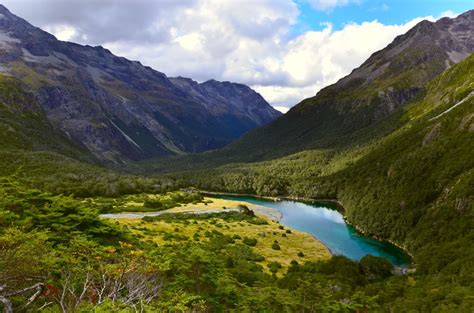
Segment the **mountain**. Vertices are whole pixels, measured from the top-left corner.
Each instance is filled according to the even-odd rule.
[[[247,86],[225,82],[209,81],[201,84],[185,78],[169,78],[164,74],[142,65],[138,62],[115,56],[109,51],[101,47],[84,46],[59,40],[11,13],[4,7],[0,5],[0,70],[3,75],[15,77],[23,83],[27,91],[33,95],[51,124],[63,132],[73,142],[84,147],[98,159],[118,162],[191,152],[198,152],[222,147],[252,128],[266,124],[282,114],[275,110],[257,93]]]
[[[255,123],[264,121],[266,115],[252,105],[263,101],[246,86],[212,81],[200,84],[184,77],[172,78],[111,55],[106,50],[63,43],[29,25],[1,33],[3,66],[0,80],[0,255],[1,305],[6,310],[35,311],[47,307],[47,311],[120,311],[141,309],[151,311],[266,311],[409,312],[473,312],[474,296],[474,59],[472,52],[472,10],[456,18],[421,23],[370,58],[348,76],[301,103],[278,120],[252,132],[222,150],[121,164],[115,168],[140,171],[147,175],[133,175],[99,166],[90,151],[100,158],[118,161],[132,158],[115,148],[120,145],[94,128],[115,130],[136,152],[133,158],[140,159],[148,138],[135,138],[116,118],[129,116],[132,124],[140,115],[127,114],[126,109],[149,114],[150,99],[164,99],[167,108],[177,109],[183,98],[191,109],[198,105],[218,116],[223,106],[239,112]],[[366,235],[390,241],[406,250],[413,258],[409,270],[394,270],[387,260],[368,255],[356,263],[338,254],[327,260],[312,256],[312,242],[295,230],[253,214],[252,208],[216,212],[213,208],[223,208],[222,198],[209,201],[190,188],[297,199],[331,199],[347,221]],[[154,211],[193,202],[203,208],[202,214],[168,214],[140,219],[111,220],[100,217],[104,213]],[[64,131],[64,125],[82,127],[82,122],[91,129],[85,142]],[[0,26],[10,23],[6,12],[0,16]],[[169,174],[153,176],[153,171],[173,171]],[[163,149],[149,154],[172,153]],[[114,97],[125,99],[119,103],[113,102]],[[36,42],[37,32],[45,36]],[[226,121],[230,131],[236,125]]]
[[[402,108],[412,101],[422,98],[426,92],[426,84],[447,69],[470,55],[474,52],[474,9],[462,14],[455,18],[443,18],[435,22],[423,21],[419,23],[406,33],[396,38],[385,48],[373,54],[359,67],[336,83],[321,90],[316,96],[304,100],[291,109],[288,113],[266,126],[251,131],[222,150],[204,155],[202,159],[203,164],[221,164],[235,162],[247,162],[277,158],[308,149],[338,149],[361,144],[378,136],[390,133],[402,122],[397,118]],[[186,158],[177,158],[175,162],[184,163]]]
[[[457,292],[470,294],[474,291],[472,267],[474,263],[474,157],[474,54],[442,73],[425,86],[425,95],[403,107],[398,117],[406,122],[391,132],[361,145],[336,151],[323,149],[308,150],[277,159],[261,162],[229,164],[217,168],[186,172],[172,175],[200,189],[278,197],[325,199],[335,199],[342,204],[346,219],[364,233],[393,242],[409,251],[413,257],[416,274],[408,277],[408,281],[412,280],[410,288],[387,296],[386,300],[397,298],[390,308],[382,311],[403,311],[418,302],[414,311],[438,311],[465,312],[459,306],[472,307],[472,303],[464,297],[456,298]],[[388,287],[380,285],[383,290]]]

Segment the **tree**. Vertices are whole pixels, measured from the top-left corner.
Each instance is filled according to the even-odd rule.
[[[367,277],[368,281],[373,281],[383,279],[391,276],[392,271],[393,267],[391,263],[387,260],[385,258],[377,257],[370,255],[365,255],[359,262],[359,267],[362,274]]]

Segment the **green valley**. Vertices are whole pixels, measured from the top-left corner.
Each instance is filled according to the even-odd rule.
[[[474,308],[474,82],[473,10],[435,22],[421,21],[346,76],[280,115],[256,92],[246,85],[212,80],[201,83],[182,77],[169,77],[137,62],[113,55],[109,50],[60,40],[10,13],[0,4],[0,251],[0,308],[7,312],[469,312]],[[301,215],[285,225],[286,210],[298,211]],[[337,237],[340,250],[328,244],[328,238],[319,234]],[[195,42],[182,38],[174,44]]]

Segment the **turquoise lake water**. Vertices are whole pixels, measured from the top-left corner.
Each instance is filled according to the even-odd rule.
[[[280,201],[276,202],[269,200],[244,196],[214,196],[212,197],[248,202],[253,204],[265,206],[277,209],[281,212],[283,216],[280,223],[294,229],[311,234],[322,242],[330,249],[333,254],[342,255],[354,260],[359,260],[364,256],[369,254],[386,258],[394,265],[404,267],[410,265],[410,257],[402,250],[388,242],[380,241],[367,237],[357,232],[355,228],[350,225],[346,224],[341,213],[334,209],[331,209],[328,204],[320,203],[305,203],[293,201]]]

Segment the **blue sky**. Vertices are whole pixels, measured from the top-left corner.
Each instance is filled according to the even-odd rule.
[[[322,88],[345,76],[361,64],[374,52],[384,48],[397,36],[403,34],[423,19],[434,21],[442,16],[454,17],[458,14],[474,8],[474,1],[456,0],[235,0],[15,0],[1,0],[3,4],[13,12],[39,27],[55,35],[58,39],[83,44],[104,46],[116,54],[138,61],[170,76],[186,76],[200,82],[210,79],[243,83],[250,86],[260,93],[277,109],[285,111],[303,99],[314,95]]]
[[[326,10],[320,10],[316,9],[307,0],[295,0],[300,10],[300,15],[297,23],[294,27],[294,33],[300,33],[310,29],[315,30],[319,30],[324,27],[320,23],[329,22],[333,25],[335,30],[341,29],[346,23],[361,23],[367,21],[377,20],[384,24],[401,24],[418,17],[427,16],[438,16],[444,12],[450,11],[456,13],[461,13],[474,8],[474,1],[460,0],[364,0],[350,1],[346,4],[337,6]]]

